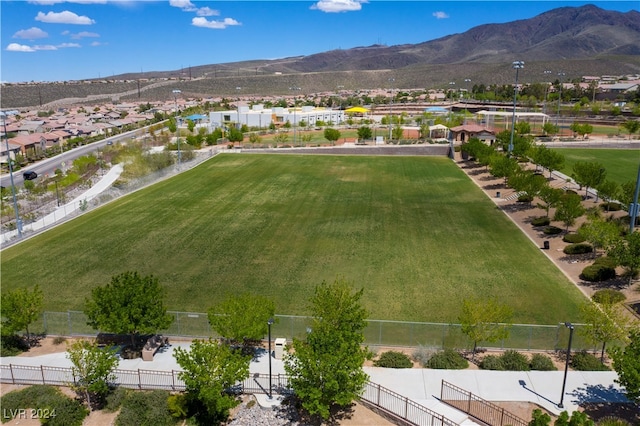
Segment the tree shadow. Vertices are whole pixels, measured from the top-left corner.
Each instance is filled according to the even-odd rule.
[[[296,417],[300,424],[312,426],[338,426],[344,421],[352,418],[355,412],[355,403],[352,403],[345,406],[332,405],[330,409],[330,417],[326,421],[317,415],[311,415],[303,409],[300,402],[294,395],[285,399],[289,408],[284,407],[285,404],[281,404],[284,413],[288,415],[288,419],[294,420]],[[291,410],[291,406],[295,410],[295,414]]]
[[[526,203],[514,202],[516,203],[512,203],[499,206],[499,209],[510,213],[521,212],[529,210],[534,209],[537,207],[530,203]]]
[[[606,386],[598,384],[599,385],[587,385],[583,387],[579,387],[572,391],[567,393],[567,394],[571,396],[576,403],[581,406],[585,404],[623,403],[628,404],[630,403],[623,391],[617,388],[612,385]]]
[[[613,417],[622,419],[633,425],[640,425],[640,405],[628,403],[587,403],[581,406],[585,413],[592,419],[597,422],[605,418],[609,418]]]

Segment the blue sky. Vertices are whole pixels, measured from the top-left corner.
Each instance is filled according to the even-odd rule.
[[[638,1],[393,1],[368,0],[274,1],[191,1],[187,0],[141,1],[119,0],[45,0],[23,1],[1,0],[0,4],[1,50],[0,80],[7,82],[75,80],[89,78],[102,78],[128,72],[167,71],[200,65],[256,59],[273,59],[376,44],[392,45],[422,42],[465,31],[481,24],[500,23],[529,18],[558,7],[594,4],[604,9],[621,11],[638,10]]]

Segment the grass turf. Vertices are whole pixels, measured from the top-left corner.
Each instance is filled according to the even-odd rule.
[[[640,150],[636,149],[604,149],[570,148],[552,148],[565,156],[565,164],[561,172],[570,177],[573,172],[573,167],[576,162],[597,162],[602,164],[607,172],[606,179],[614,181],[620,184],[630,181],[635,182],[640,164]]]
[[[246,291],[272,297],[278,314],[308,314],[307,304],[316,284],[342,277],[365,289],[363,301],[373,319],[417,321],[456,321],[463,298],[494,296],[514,309],[516,322],[546,324],[577,320],[582,295],[566,278],[449,159],[426,157],[371,157],[366,156],[220,155],[195,168],[128,196],[3,251],[1,264],[3,290],[40,284],[44,292],[46,310],[81,309],[92,287],[106,284],[113,275],[129,270],[156,275],[167,290],[168,309],[202,312],[225,296]]]

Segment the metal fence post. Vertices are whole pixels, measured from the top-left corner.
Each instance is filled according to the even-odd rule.
[[[69,311],[67,311],[68,320],[69,334],[71,337],[73,334],[72,327],[71,312]]]

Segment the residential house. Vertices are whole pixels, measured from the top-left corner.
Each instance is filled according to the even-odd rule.
[[[454,141],[465,143],[471,138],[475,137],[491,146],[495,142],[496,138],[495,132],[483,126],[475,124],[466,124],[453,127],[450,130]]]

